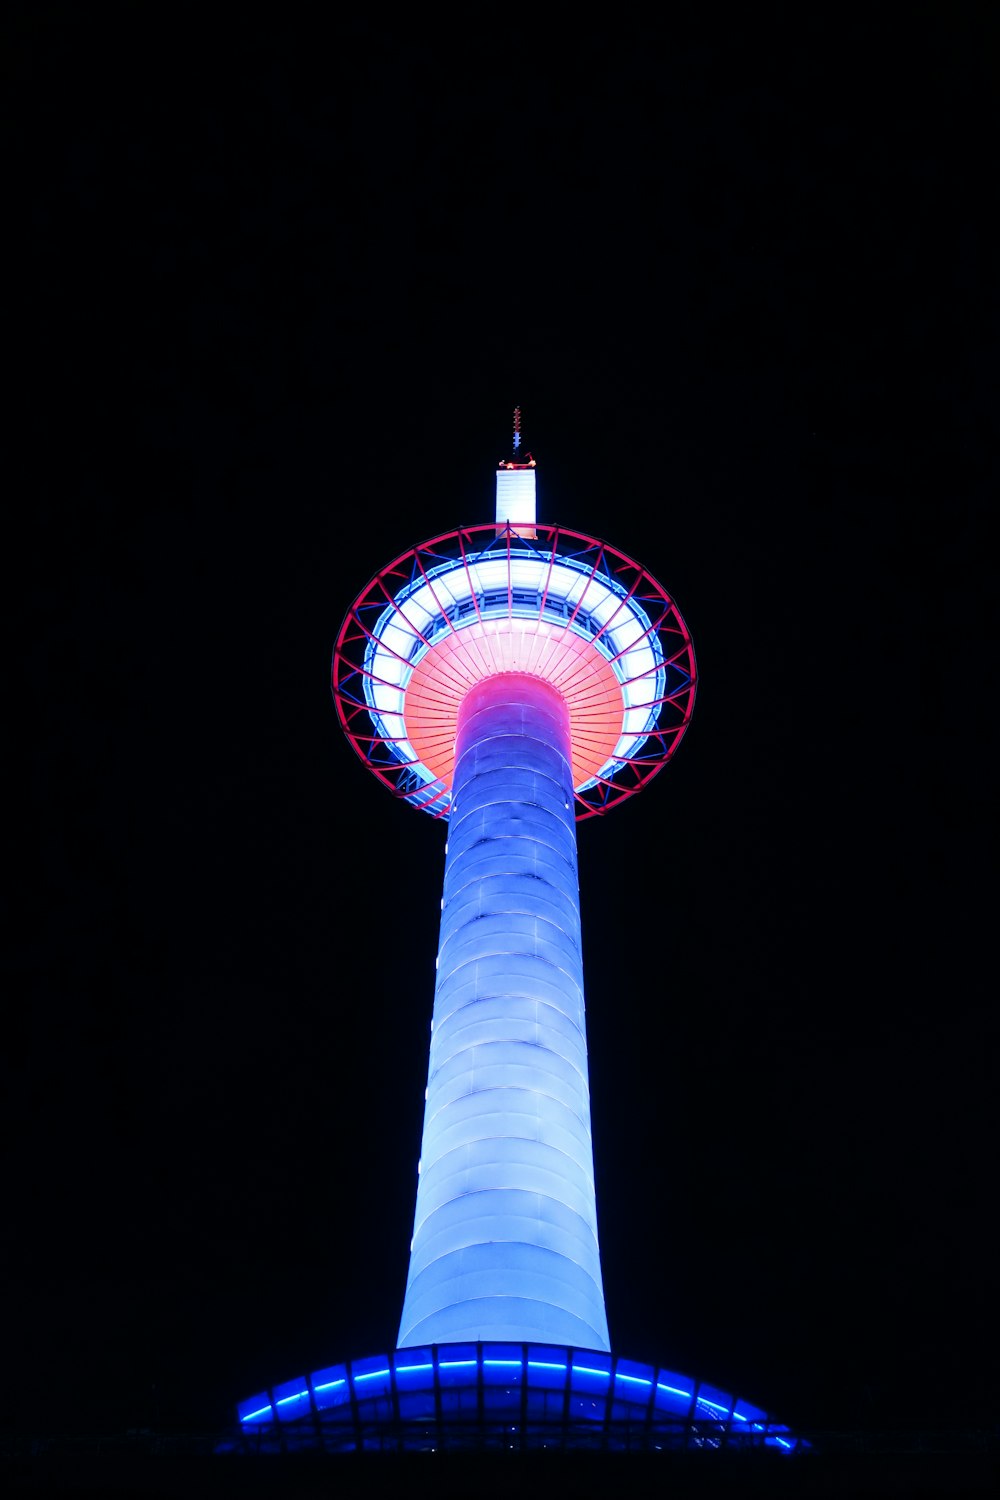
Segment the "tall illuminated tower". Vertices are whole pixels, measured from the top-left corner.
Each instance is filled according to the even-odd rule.
[[[335,655],[334,686],[345,729],[366,759],[410,801],[448,822],[440,939],[420,1173],[408,1279],[398,1345],[467,1339],[538,1340],[597,1349],[609,1348],[598,1243],[590,1117],[575,820],[609,806],[670,756],[686,726],[694,696],[694,657],[687,631],[673,603],[642,569],[601,542],[535,522],[535,469],[530,458],[498,469],[496,523],[435,539],[398,560],[365,591],[346,620]]]
[[[575,823],[605,813],[638,790],[671,758],[691,719],[696,664],[690,634],[670,595],[640,564],[601,540],[536,520],[534,460],[520,449],[519,413],[515,413],[514,457],[497,467],[495,520],[442,533],[398,556],[369,582],[347,613],[335,645],[331,682],[341,724],[358,754],[386,786],[446,827],[445,866],[421,1156],[407,1282],[396,1350],[298,1377],[239,1404],[243,1430],[330,1448],[548,1444],[646,1446],[734,1439],[790,1446],[760,1409],[675,1372],[622,1359],[611,1352],[602,1282],[594,1185]]]
[[[434,539],[397,559],[361,594],[342,627],[334,659],[333,685],[342,722],[356,749],[397,792],[448,824],[440,940],[416,1216],[398,1346],[466,1339],[538,1340],[605,1350],[609,1347],[597,1234],[586,1042],[575,820],[610,807],[669,759],[686,727],[694,700],[695,661],[687,628],[666,592],[632,560],[593,538],[536,523],[534,461],[516,458],[497,469],[496,522]]]

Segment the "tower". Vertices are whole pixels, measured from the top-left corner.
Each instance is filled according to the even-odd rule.
[[[593,1171],[575,824],[603,814],[642,788],[673,755],[691,719],[697,674],[691,636],[671,596],[640,564],[602,540],[536,520],[535,461],[520,449],[520,417],[515,412],[514,457],[497,466],[495,520],[440,534],[396,557],[365,586],[343,620],[333,653],[332,688],[341,724],[357,754],[393,793],[446,825],[445,866],[421,1154],[407,1284],[395,1352],[318,1370],[240,1403],[240,1426],[259,1443],[337,1448],[455,1446],[654,1446],[729,1441],[792,1446],[761,1409],[674,1372],[622,1359],[611,1352],[600,1263]]]
[[[396,560],[358,599],[343,625],[334,658],[333,687],[344,728],[366,762],[402,796],[448,824],[431,1046],[414,1230],[398,1346],[454,1340],[510,1339],[609,1349],[598,1243],[590,1119],[575,821],[611,806],[666,761],[684,732],[693,706],[695,666],[690,637],[674,603],[643,569],[604,542],[536,522],[534,461],[503,462],[496,473],[496,522],[437,538]]]

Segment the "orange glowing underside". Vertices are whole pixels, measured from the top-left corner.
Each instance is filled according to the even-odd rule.
[[[473,684],[500,673],[517,672],[540,677],[560,690],[569,705],[574,787],[581,787],[611,758],[622,732],[624,711],[621,687],[610,664],[592,644],[558,624],[541,619],[520,620],[510,617],[493,621],[478,621],[443,637],[416,666],[406,691],[403,714],[408,738],[421,762],[451,790],[459,703]]]

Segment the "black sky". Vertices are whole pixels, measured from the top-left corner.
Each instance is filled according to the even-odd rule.
[[[237,1398],[308,1369],[392,1345],[406,1276],[432,995],[444,829],[388,797],[341,739],[327,684],[332,640],[348,604],[378,566],[435,530],[491,518],[493,473],[517,401],[539,466],[539,512],[634,554],[673,592],[694,634],[702,680],[693,725],[674,763],[639,798],[579,831],[599,1211],[611,1336],[618,1352],[700,1375],[812,1426],[996,1422],[996,1005],[988,806],[996,754],[993,597],[986,517],[995,489],[997,36],[990,7],[927,5],[845,18],[835,6],[745,19],[680,6],[653,26],[477,17],[464,37],[426,14],[319,29],[304,11],[210,24],[196,7],[10,6],[5,41],[13,379],[5,531],[13,661],[6,1156],[7,1419],[19,1428],[223,1425]]]

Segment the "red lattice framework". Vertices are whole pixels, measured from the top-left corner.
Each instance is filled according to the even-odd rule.
[[[473,683],[497,672],[528,671],[553,683],[564,693],[570,708],[578,821],[605,813],[645,785],[672,757],[691,720],[696,686],[696,663],[690,632],[667,590],[633,558],[603,541],[563,527],[536,524],[531,540],[513,526],[493,523],[449,530],[402,553],[372,578],[348,611],[337,636],[332,665],[332,688],[341,724],[357,755],[393,793],[438,817],[447,816],[451,795],[450,779],[458,704]],[[401,714],[380,713],[371,696],[387,686],[372,668],[377,661],[389,662],[404,700]],[[386,620],[408,632],[413,644],[409,657],[386,646]],[[629,677],[627,667],[647,644],[655,666]],[[432,598],[435,618],[414,623],[416,589],[425,604]],[[588,593],[612,612],[599,623],[589,616]],[[641,626],[640,639],[616,650],[616,633],[635,632]],[[486,593],[481,582],[485,572],[507,583]],[[647,723],[639,733],[622,727],[639,719],[642,709]],[[521,586],[528,574],[538,582],[532,589]],[[403,732],[387,732],[386,720]],[[624,742],[628,753],[614,753]]]

